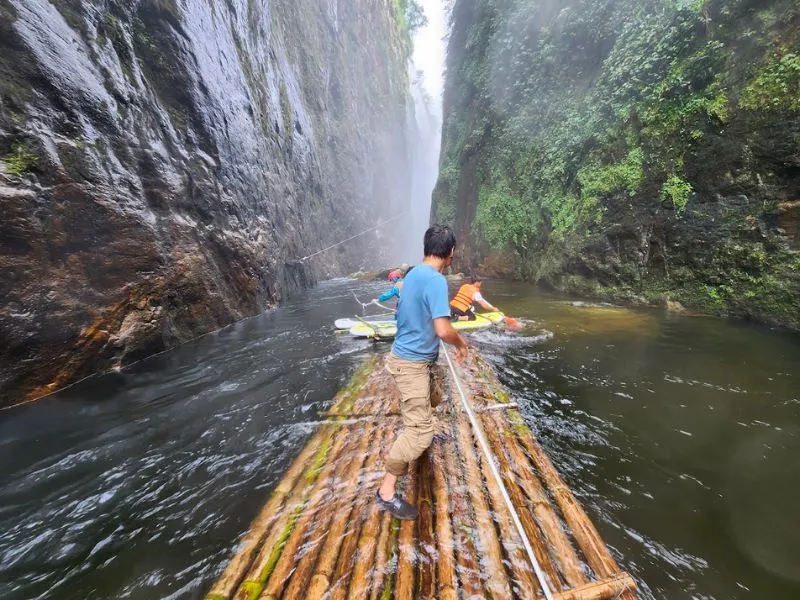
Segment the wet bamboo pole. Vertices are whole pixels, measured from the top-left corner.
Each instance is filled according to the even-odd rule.
[[[383,513],[381,520],[380,531],[377,544],[377,548],[373,573],[373,579],[369,597],[372,600],[377,600],[382,594],[385,583],[392,558],[391,554],[393,542],[392,538],[393,524],[393,517],[388,513]]]
[[[522,423],[516,428],[517,436],[527,451],[533,463],[553,497],[592,570],[602,579],[610,577],[619,573],[620,569],[594,526],[571,492],[555,469],[551,462],[525,425]]]
[[[494,422],[496,432],[501,433],[500,439],[495,440],[496,447],[506,449],[509,459],[506,472],[508,489],[516,494],[515,503],[518,507],[523,507],[522,513],[531,514],[540,527],[546,541],[546,546],[552,549],[552,553],[569,587],[579,587],[588,582],[584,569],[575,549],[564,531],[561,522],[538,479],[533,475],[531,467],[520,446],[514,438],[513,433],[508,430],[508,420],[497,414],[486,417]],[[526,492],[532,503],[530,512],[520,493],[520,487]]]
[[[476,526],[482,559],[483,571],[486,575],[486,590],[490,598],[502,600],[510,599],[512,595],[506,572],[502,562],[502,550],[483,490],[485,485],[478,466],[472,435],[469,424],[464,413],[459,413],[458,422],[456,426],[460,450],[460,455],[464,464],[465,481],[474,510]]]
[[[283,547],[278,549],[280,554],[272,571],[267,573],[266,579],[261,573],[257,581],[265,584],[263,591],[259,597],[265,600],[275,600],[279,598],[289,577],[293,571],[297,551],[304,539],[309,528],[324,507],[329,479],[341,464],[339,458],[346,443],[351,436],[351,429],[341,429],[342,433],[335,438],[328,461],[324,466],[311,493],[309,501],[302,509]],[[248,592],[252,594],[252,589]]]
[[[373,439],[379,437],[376,424],[368,424],[360,434],[359,444],[342,458],[348,461],[340,477],[334,477],[327,492],[334,501],[325,503],[325,507],[318,517],[316,527],[317,541],[309,540],[306,544],[306,551],[299,561],[284,594],[288,598],[300,597],[308,592],[309,597],[321,597],[329,586],[341,540],[341,536],[353,506],[358,475],[365,461]]]
[[[512,521],[508,508],[487,462],[487,457],[481,452],[476,452],[479,458],[481,470],[486,483],[493,510],[501,532],[500,540],[511,563],[513,576],[512,586],[519,589],[518,595],[523,598],[535,598],[540,592],[540,586],[521,539]],[[550,588],[554,590],[560,589],[560,580],[548,553],[544,547],[535,523],[529,522],[530,532],[523,524],[523,528],[529,539],[537,560],[547,577]],[[498,462],[500,472],[509,469],[504,454],[498,445],[491,447],[492,434],[485,426],[484,431],[489,442],[494,459]],[[512,494],[512,501],[519,513],[519,504]]]
[[[270,527],[280,518],[280,511],[288,498],[296,489],[305,486],[302,476],[326,435],[331,435],[330,431],[319,431],[309,442],[299,454],[273,492],[268,502],[253,521],[247,533],[240,543],[240,549],[235,556],[231,558],[225,570],[207,595],[207,600],[228,599],[232,597],[257,555],[259,548],[268,534]]]
[[[620,569],[594,526],[572,493],[563,481],[554,466],[525,423],[519,411],[511,410],[507,414],[517,438],[526,451],[560,510],[577,543],[593,571],[602,579],[615,576],[620,573]],[[482,372],[482,380],[495,398],[501,402],[508,402],[509,398],[497,380],[491,368],[481,356],[475,356],[475,363]]]
[[[452,523],[454,534],[454,546],[456,557],[456,569],[459,587],[466,598],[484,597],[483,585],[480,576],[479,559],[472,532],[477,531],[477,525],[473,517],[474,513],[465,492],[464,476],[455,458],[457,451],[454,447],[455,441],[455,435],[448,443],[448,451],[443,451],[445,470],[445,480],[451,499],[453,509],[452,516]]]
[[[314,481],[319,471],[317,461],[308,464],[314,456],[320,454],[320,448],[325,449],[330,447],[330,439],[335,431],[330,427],[323,427],[312,437],[290,467],[273,492],[268,502],[253,521],[245,536],[240,543],[240,549],[231,559],[220,577],[207,595],[207,600],[219,600],[231,598],[246,576],[259,554],[259,548],[266,546],[273,547],[285,528],[287,513],[291,514],[297,503],[303,500],[303,494]],[[361,388],[375,370],[377,363],[375,359],[370,359],[357,369],[347,386],[336,395],[332,410],[350,411],[358,399]],[[293,510],[282,510],[289,506]],[[268,539],[270,533],[276,534]]]
[[[354,503],[358,486],[358,478],[363,466],[369,468],[371,455],[367,454],[375,450],[369,446],[381,439],[381,432],[376,424],[366,431],[356,451],[356,456],[344,477],[342,486],[343,490],[336,503],[337,511],[341,511],[341,517],[333,520],[312,576],[308,591],[308,596],[321,598],[330,587],[347,525],[355,508]]]
[[[382,552],[379,547],[379,556],[383,556],[383,560],[376,560],[377,567],[374,574],[373,585],[370,595],[370,600],[389,600],[393,595],[394,577],[395,573],[394,566],[398,551],[398,541],[400,524],[399,520],[387,513],[383,516],[386,527],[385,543]]]
[[[619,598],[635,598],[633,592],[637,585],[630,575],[622,573],[614,577],[599,581],[585,584],[585,585],[562,592],[554,596],[554,600],[616,600]]]
[[[564,588],[556,563],[562,549],[575,554],[561,528],[559,523],[534,518],[538,505],[534,504],[533,512],[528,509],[528,505],[515,479],[515,475],[538,487],[538,483],[525,468],[529,465],[517,465],[509,460],[509,456],[516,448],[516,442],[505,443],[507,431],[507,422],[488,416],[483,419],[484,430],[494,453],[500,465],[500,471],[505,481],[508,493],[517,510],[524,529],[534,551],[536,558],[547,577],[551,589],[554,593]],[[551,543],[551,537],[563,545],[557,547]],[[577,571],[582,574],[580,565],[575,555]],[[546,513],[542,515],[548,520],[551,515]],[[581,584],[587,580],[583,576]],[[556,530],[561,534],[559,538]],[[552,534],[548,538],[547,533]]]
[[[395,600],[410,600],[414,598],[414,571],[416,548],[416,521],[403,520],[400,524],[398,539],[398,564],[395,578],[394,595]],[[416,504],[418,485],[418,461],[414,461],[409,466],[408,473],[406,477],[405,496],[406,501],[412,504]]]
[[[352,568],[358,545],[361,530],[367,516],[367,507],[374,502],[374,486],[367,486],[370,492],[360,494],[353,508],[349,522],[344,534],[337,559],[336,566],[331,582],[330,593],[327,600],[342,600],[346,598],[351,579]],[[375,466],[389,441],[393,439],[393,431],[389,428],[382,428],[377,447],[370,453],[365,470],[367,474],[375,469]],[[361,488],[364,489],[362,476]]]
[[[415,597],[431,600],[436,599],[436,542],[434,534],[434,521],[431,460],[431,447],[419,458],[418,495],[418,544],[419,548],[418,557],[418,592]]]
[[[380,534],[380,526],[385,513],[379,509],[374,494],[369,494],[370,501],[367,507],[367,515],[361,530],[354,559],[354,564],[350,576],[348,596],[349,600],[360,600],[368,596],[373,583],[373,569],[377,566],[374,560]],[[384,428],[384,439],[391,439],[390,428]],[[374,454],[376,458],[382,448],[376,448]],[[383,472],[382,468],[378,473],[377,469],[375,475],[381,476]],[[377,491],[377,485],[368,489]]]
[[[454,540],[450,515],[451,511],[450,498],[445,472],[445,464],[442,454],[442,445],[435,442],[431,449],[432,491],[435,513],[435,525],[437,556],[436,566],[437,572],[437,598],[444,600],[457,600],[457,582],[454,552]]]
[[[258,552],[251,564],[236,593],[235,598],[247,598],[260,592],[266,580],[278,561],[284,544],[294,527],[304,505],[308,502],[314,488],[319,482],[319,476],[325,463],[335,457],[334,451],[335,439],[342,438],[346,431],[345,429],[333,429],[333,433],[324,439],[324,443],[317,449],[311,465],[302,479],[303,485],[298,485],[281,508]],[[341,449],[341,445],[336,450],[337,454]]]

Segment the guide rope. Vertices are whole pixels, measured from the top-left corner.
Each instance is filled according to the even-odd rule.
[[[445,357],[457,387],[462,405],[469,419],[476,437],[511,515],[534,570],[546,600],[553,600],[553,595],[547,583],[546,576],[542,570],[535,556],[530,542],[524,530],[518,514],[513,505],[497,468],[490,449],[473,411],[466,399],[462,386],[451,359],[443,342],[439,342],[444,351]]]
[[[404,211],[382,222],[377,225],[334,244],[300,259],[301,263],[311,258],[347,242],[359,237],[376,229],[388,223],[397,219],[409,211]]]

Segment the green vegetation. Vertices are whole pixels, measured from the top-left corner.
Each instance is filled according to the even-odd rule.
[[[745,88],[740,99],[740,107],[747,110],[775,110],[800,111],[800,53],[779,51],[771,55],[764,67],[754,80]]]
[[[456,235],[469,238],[475,261],[500,255],[512,258],[517,276],[544,281],[560,289],[610,298],[671,296],[689,306],[764,318],[796,306],[788,291],[800,296],[800,277],[782,263],[794,264],[797,248],[772,225],[778,198],[794,198],[789,174],[782,165],[794,164],[800,102],[800,38],[792,26],[800,17],[800,5],[790,0],[755,3],[742,0],[566,0],[558,4],[532,0],[456,0],[448,55],[442,154],[432,213],[441,222],[460,224],[465,213],[475,217]],[[745,265],[759,246],[767,255],[761,276],[749,272]],[[746,250],[722,257],[720,250],[731,243]]]
[[[23,176],[33,171],[37,164],[37,157],[32,153],[20,142],[16,142],[12,147],[12,151],[1,158],[2,162],[5,163],[7,172],[13,175],[19,176]]]
[[[662,198],[669,200],[672,204],[678,214],[683,212],[691,196],[693,189],[691,184],[679,176],[675,175],[671,175],[664,184],[661,189]]]

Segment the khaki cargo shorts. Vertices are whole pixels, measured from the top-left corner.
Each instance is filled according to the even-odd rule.
[[[443,375],[441,367],[434,362],[419,362],[402,359],[391,353],[386,361],[386,368],[392,375],[401,394],[400,409],[403,427],[390,450],[386,462],[386,471],[400,477],[406,473],[409,463],[419,457],[431,444],[434,434],[434,425],[433,408],[439,405],[443,397]]]

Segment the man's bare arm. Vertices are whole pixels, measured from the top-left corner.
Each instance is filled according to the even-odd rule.
[[[434,319],[434,328],[437,336],[446,343],[456,346],[459,358],[463,358],[466,357],[467,351],[467,346],[464,340],[460,335],[453,327],[448,317],[442,317],[440,318]]]

